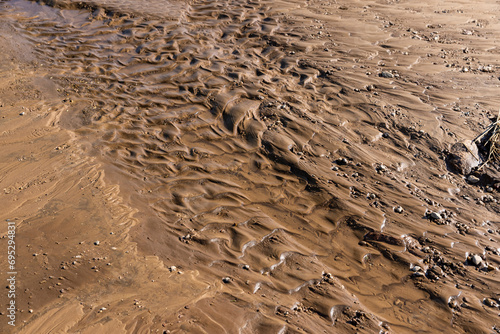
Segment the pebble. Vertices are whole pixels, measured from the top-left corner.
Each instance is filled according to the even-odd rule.
[[[412,270],[410,271],[416,272],[420,271],[422,268],[420,266],[416,265],[410,269]]]
[[[339,159],[335,162],[339,165],[346,165],[348,163],[347,159],[343,158]]]
[[[450,308],[456,308],[458,305],[457,301],[454,299],[452,300],[448,303],[448,304]]]
[[[380,77],[387,78],[393,78],[394,76],[393,74],[387,71],[382,71],[379,75]]]
[[[478,266],[482,263],[482,259],[479,255],[475,254],[468,257],[470,258],[468,259],[473,265]]]
[[[249,270],[250,268],[250,266],[248,265],[243,265],[242,269],[243,268],[245,270]]]
[[[223,283],[230,283],[231,282],[231,278],[229,277],[225,277],[222,279]]]
[[[433,212],[430,214],[430,218],[435,220],[439,220],[443,218],[442,217],[439,213],[435,212]]]
[[[394,208],[394,211],[397,213],[401,213],[405,210],[400,206],[398,204],[398,206]]]
[[[100,241],[96,241],[95,240],[94,245],[96,245],[96,246],[100,244]]]
[[[467,181],[472,184],[478,183],[480,180],[479,178],[473,175],[469,175],[467,178]]]
[[[168,268],[170,272],[173,272],[177,270],[177,267],[175,266],[171,266]]]

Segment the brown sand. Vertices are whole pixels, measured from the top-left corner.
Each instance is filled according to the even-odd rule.
[[[498,179],[470,185],[463,176],[449,172],[445,163],[446,151],[456,142],[474,138],[489,125],[500,107],[498,61],[500,34],[497,5],[490,1],[336,1],[194,1],[188,5],[176,3],[117,1],[51,2],[47,5],[18,0],[0,3],[0,115],[0,193],[2,248],[0,268],[6,278],[7,219],[17,223],[16,328],[9,326],[3,305],[0,333],[421,333],[500,333],[499,222]],[[465,260],[470,253],[483,256],[478,267]],[[427,209],[443,217],[434,221],[425,216]],[[415,264],[422,268],[422,277],[410,270]],[[0,298],[7,305],[6,292]]]

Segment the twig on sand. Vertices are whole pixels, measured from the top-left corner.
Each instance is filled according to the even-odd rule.
[[[480,142],[482,138],[489,137],[484,144],[484,148],[489,144],[488,154],[488,158],[486,160],[479,168],[481,168],[489,162],[493,160],[500,160],[500,109],[497,116],[497,120],[492,124],[482,133],[473,141],[476,142]]]

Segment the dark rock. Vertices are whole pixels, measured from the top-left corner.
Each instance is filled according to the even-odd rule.
[[[467,179],[467,183],[468,182],[472,184],[475,184],[479,182],[480,180],[477,176],[470,174],[472,175],[468,175]]]
[[[494,189],[499,190],[500,190],[500,168],[497,167],[499,166],[494,166],[494,164],[488,163],[487,165],[482,168],[482,172],[481,179],[484,183],[492,185]]]
[[[479,155],[477,146],[473,141],[468,140],[466,141],[457,143],[452,146],[450,152],[447,157],[446,160],[448,168],[454,172],[464,175],[470,174],[473,168],[478,166],[480,163],[479,159]]]
[[[442,219],[442,215],[441,217],[440,213],[436,212],[431,212],[429,216],[430,218],[430,219],[434,220],[438,220]]]
[[[381,71],[383,72],[379,73],[379,76],[385,78],[393,78],[394,76],[393,74],[387,71]]]

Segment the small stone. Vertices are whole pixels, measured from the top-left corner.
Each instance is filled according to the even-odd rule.
[[[411,270],[411,271],[416,272],[420,271],[422,268],[420,266],[416,265],[412,267]]]
[[[438,220],[442,219],[442,217],[439,213],[435,212],[432,212],[429,216],[430,218],[434,220]]]
[[[479,178],[473,175],[469,175],[467,178],[467,180],[469,183],[474,184],[478,183],[480,180]]]
[[[454,299],[452,300],[448,303],[448,304],[450,308],[456,308],[458,305],[457,301]]]
[[[401,213],[405,210],[400,206],[398,204],[398,206],[394,208],[394,211],[397,213]]]
[[[223,283],[227,283],[226,284],[231,282],[231,278],[229,277],[225,277],[222,279]]]
[[[175,266],[171,266],[168,268],[170,272],[173,272],[177,270],[177,267]]]
[[[394,76],[393,74],[387,71],[381,71],[383,72],[379,73],[379,76],[385,78],[393,78]]]
[[[25,114],[25,112],[22,112],[18,115],[24,116]]]
[[[469,255],[469,260],[473,265],[478,266],[482,263],[483,260],[482,259],[479,255],[475,254],[470,256]]]
[[[242,268],[245,270],[249,270],[250,268],[250,266],[245,264],[244,266],[243,264]]]
[[[96,246],[100,244],[100,241],[96,241],[95,240],[94,245],[96,245]]]
[[[29,309],[29,313],[33,313],[34,312],[33,309]]]
[[[414,277],[423,277],[424,275],[424,273],[420,271],[416,272],[411,275]]]
[[[339,159],[335,162],[339,165],[346,165],[348,163],[347,159],[343,158]]]
[[[451,147],[450,152],[446,158],[446,161],[449,168],[455,172],[465,175],[469,174],[474,167],[478,166],[480,162],[477,158],[479,156],[478,151],[477,145],[472,141],[468,140],[469,141],[460,142],[455,144]]]

